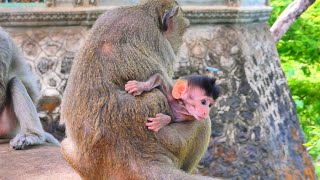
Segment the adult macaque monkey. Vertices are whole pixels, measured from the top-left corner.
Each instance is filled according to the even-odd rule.
[[[64,157],[75,170],[85,179],[101,179],[120,180],[125,179],[138,180],[161,179],[165,180],[178,179],[212,179],[207,177],[188,174],[199,162],[207,147],[210,136],[210,123],[209,119],[199,122],[189,121],[191,122],[175,123],[164,127],[156,134],[146,128],[147,117],[153,117],[158,113],[170,114],[170,108],[164,95],[158,88],[135,97],[125,91],[125,84],[130,80],[135,79],[143,82],[156,73],[161,74],[167,83],[173,85],[169,78],[173,73],[173,60],[175,60],[175,54],[182,42],[182,36],[189,24],[188,20],[184,18],[183,13],[177,3],[173,0],[149,0],[135,6],[120,8],[108,11],[99,18],[91,29],[84,46],[75,58],[62,103],[61,119],[66,125],[66,139],[62,140],[61,150]]]
[[[219,90],[215,83],[217,79],[202,75],[191,75],[183,77],[177,80],[172,89],[167,83],[166,83],[160,74],[155,74],[149,78],[146,82],[130,81],[125,85],[125,89],[127,92],[136,96],[141,94],[142,92],[151,90],[154,88],[159,87],[166,97],[170,106],[173,115],[173,119],[168,115],[161,113],[156,114],[156,117],[152,117],[148,118],[148,122],[146,124],[149,129],[158,132],[163,126],[167,125],[171,122],[180,122],[185,121],[196,120],[201,121],[209,118],[209,113],[212,106],[219,95]]]
[[[0,139],[12,139],[10,142],[10,146],[15,149],[23,149],[29,146],[42,144],[46,141],[58,145],[60,144],[53,136],[45,132],[44,132],[34,104],[39,94],[35,79],[24,60],[21,54],[7,33],[0,27]]]

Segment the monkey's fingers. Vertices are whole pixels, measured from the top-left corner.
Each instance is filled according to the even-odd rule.
[[[132,94],[135,96],[137,96],[141,94],[141,92],[136,92]]]
[[[166,124],[165,125],[170,123],[171,121],[171,116],[165,114],[159,113],[157,115],[156,113],[156,118],[160,119],[158,120],[161,121],[162,124]]]
[[[152,125],[154,126],[148,126],[148,129],[154,131],[154,132],[158,132],[161,127],[162,126],[156,125]]]
[[[157,117],[155,118],[148,118],[148,121],[152,121],[147,123],[146,122],[146,126],[147,126],[149,130],[151,130],[155,132],[157,132],[165,125],[166,125],[166,123],[164,124],[162,123],[161,118],[157,118]]]
[[[157,116],[155,117],[167,116],[167,115],[161,113],[159,113],[155,115]]]
[[[125,86],[126,87],[138,86],[139,82],[137,81],[130,81],[126,83]]]
[[[137,83],[139,81],[133,80],[129,81],[128,80],[127,84]]]
[[[146,124],[147,126],[151,126],[154,125],[159,124],[160,120],[159,118],[148,118],[148,122]]]
[[[158,121],[160,119],[158,117],[152,118],[151,117],[147,119],[149,122]]]
[[[130,88],[126,87],[125,86],[125,91],[129,92],[127,91],[132,90]]]
[[[145,125],[149,127],[150,126],[154,125],[156,122],[152,122],[154,121],[145,123]]]
[[[127,88],[131,88],[131,89],[135,87],[137,87],[137,85],[135,84],[126,84],[125,86],[125,90]]]
[[[157,132],[161,129],[158,127],[154,127],[150,128],[147,129],[151,130],[155,132]]]
[[[128,87],[127,87],[124,89],[128,92],[134,88]]]
[[[133,94],[139,90],[136,88],[134,88],[130,90],[129,89],[128,93]]]
[[[125,89],[127,93],[130,93],[128,92],[132,90],[130,89]],[[130,94],[132,94],[131,92]]]
[[[141,83],[138,81],[128,81],[126,84],[126,85],[135,84]]]

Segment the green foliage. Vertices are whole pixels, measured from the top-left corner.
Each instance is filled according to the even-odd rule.
[[[320,63],[320,27],[320,18],[319,14],[320,10],[320,0],[316,0],[316,2],[311,6],[296,20],[278,43],[278,50],[282,57],[282,61],[285,62],[292,60],[297,62],[309,64]],[[271,26],[279,16],[284,9],[293,1],[291,0],[274,0],[270,2],[274,9],[271,16],[269,22]],[[304,66],[305,70],[308,74],[308,66]]]
[[[320,149],[320,128],[315,126],[311,126],[308,128],[311,128],[310,133],[312,136],[312,138],[304,145],[308,147],[307,149],[312,156],[316,158],[319,153]]]
[[[301,66],[305,66],[298,63],[294,61],[290,61],[283,64],[283,68],[285,72],[288,79],[289,86],[295,102],[300,121],[302,127],[305,133],[307,141],[310,141],[316,134],[312,132],[316,130],[315,128],[309,126],[316,126],[320,127],[320,100],[319,102],[320,96],[320,74],[317,68],[310,66],[309,70],[310,75],[306,76],[301,67]]]
[[[318,175],[319,178],[320,172],[320,165],[319,164],[315,164],[315,170]]]
[[[320,155],[320,0],[316,0],[316,2],[305,12],[297,19],[278,43],[277,46],[281,60],[282,66],[285,72],[296,106],[301,126],[305,134],[307,142],[305,145],[315,160],[315,161],[319,161]],[[281,13],[293,0],[272,0],[271,4],[274,8],[269,22],[271,26],[279,16]],[[320,175],[320,163],[318,162],[315,167],[319,177]]]

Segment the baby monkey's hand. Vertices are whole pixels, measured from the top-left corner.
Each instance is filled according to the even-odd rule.
[[[152,131],[157,132],[163,127],[167,125],[171,122],[171,117],[167,115],[161,113],[157,113],[155,118],[148,118],[148,123],[147,121],[146,125],[150,131],[151,129]]]
[[[140,95],[143,92],[147,90],[146,84],[145,82],[141,82],[137,81],[133,80],[135,81],[130,81],[126,83],[125,88],[125,89],[128,93],[133,95],[136,96]]]

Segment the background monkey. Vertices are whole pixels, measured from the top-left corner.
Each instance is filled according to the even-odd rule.
[[[44,132],[34,104],[39,94],[35,79],[25,63],[21,54],[7,33],[0,27],[0,139],[12,139],[10,142],[10,146],[15,149],[23,149],[28,146],[42,144],[46,141],[58,145],[60,143],[50,134]]]
[[[209,143],[211,126],[209,119],[195,123],[191,121],[183,123],[176,123],[164,127],[156,135],[145,127],[146,119],[160,113],[170,114],[170,108],[166,99],[162,92],[157,89],[144,93],[140,96],[134,97],[126,92],[124,88],[126,83],[133,78],[139,81],[147,79],[153,74],[160,73],[168,84],[172,84],[170,78],[173,74],[173,60],[178,49],[182,42],[182,36],[189,24],[188,20],[184,18],[183,13],[180,8],[174,0],[149,0],[135,6],[118,8],[108,11],[99,17],[90,31],[84,46],[76,56],[71,71],[66,89],[63,97],[61,111],[61,120],[66,126],[66,137],[61,144],[61,152],[68,163],[85,179],[110,179],[114,180],[129,179],[137,180],[152,179],[206,179],[206,177],[188,174],[199,162]]]
[[[148,122],[146,124],[150,130],[157,132],[161,128],[166,125],[168,125],[171,121],[178,122],[189,120],[195,120],[195,119],[200,121],[209,118],[209,114],[211,107],[219,95],[219,90],[215,83],[216,79],[208,77],[204,75],[191,75],[181,78],[174,84],[172,88],[166,83],[160,74],[155,74],[149,78],[146,82],[130,81],[125,85],[125,90],[129,93],[135,95],[139,95],[143,92],[152,90],[154,88],[159,86],[161,90],[167,98],[169,104],[173,115],[173,119],[168,115],[160,113],[156,114],[156,117],[152,118],[148,118]]]

